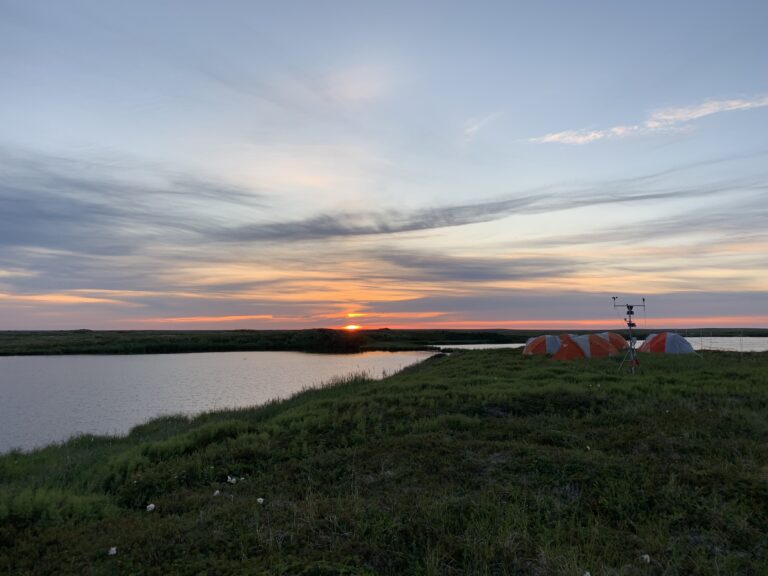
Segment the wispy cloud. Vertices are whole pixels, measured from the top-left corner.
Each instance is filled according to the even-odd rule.
[[[700,104],[682,107],[673,107],[661,109],[651,112],[641,124],[619,125],[605,129],[589,129],[569,130],[547,134],[543,136],[531,138],[530,141],[536,143],[555,143],[575,145],[582,145],[601,140],[623,138],[628,136],[656,132],[691,129],[691,126],[686,124],[704,117],[724,112],[753,109],[757,108],[768,107],[768,95],[751,99],[739,99],[709,100]]]
[[[322,92],[334,101],[340,104],[351,103],[363,103],[373,101],[386,94],[391,84],[391,75],[382,70],[369,66],[356,68],[351,68],[339,70],[323,79],[321,83]]]
[[[608,318],[613,314],[611,296],[621,295],[631,299],[633,294],[618,294],[601,290],[586,292],[558,290],[539,291],[519,290],[478,289],[469,294],[428,296],[401,302],[375,303],[375,309],[380,312],[395,310],[399,312],[416,312],[424,310],[442,310],[448,316],[469,316],[477,321],[478,325],[484,321],[500,325],[514,319],[529,321],[542,318],[565,320],[584,318],[584,310],[593,310],[595,315],[605,313]],[[765,291],[664,291],[652,294],[643,288],[641,295],[648,296],[648,314],[658,317],[668,317],[682,316],[681,311],[690,316],[710,316],[715,309],[730,315],[748,315],[751,311],[767,309],[768,295]],[[615,315],[615,325],[621,325],[621,316]],[[729,308],[723,310],[723,300],[730,303]]]
[[[693,206],[684,213],[652,218],[648,220],[639,220],[633,225],[610,226],[605,228],[567,235],[550,236],[543,240],[530,241],[530,245],[543,246],[548,245],[553,246],[609,243],[613,245],[620,244],[632,244],[649,240],[654,242],[688,236],[706,234],[710,245],[715,245],[724,238],[733,238],[743,241],[747,239],[758,239],[764,242],[768,237],[765,225],[768,220],[768,208],[765,204],[764,194],[768,188],[767,182],[732,190],[750,193],[750,197],[722,206],[699,208]]]
[[[535,257],[460,257],[419,250],[390,250],[378,255],[378,260],[395,266],[392,272],[398,280],[406,282],[489,282],[522,279],[528,280],[560,276],[575,271],[580,263],[576,260],[571,258],[547,256]]]
[[[326,213],[297,220],[277,222],[264,222],[224,228],[210,233],[210,239],[233,242],[277,241],[290,242],[348,237],[396,234],[454,227],[496,221],[512,215],[538,214],[592,206],[624,204],[707,196],[728,193],[742,184],[733,183],[707,187],[654,189],[649,186],[642,190],[627,190],[631,180],[625,179],[617,182],[608,182],[582,189],[532,191],[526,194],[468,204],[454,205],[408,211],[394,210]],[[626,190],[619,193],[616,189]],[[646,180],[642,176],[638,181]]]
[[[186,176],[182,177],[167,171],[143,167],[140,179],[135,176],[136,166],[79,161],[16,150],[10,151],[0,148],[0,172],[4,176],[0,185],[0,213],[3,217],[3,225],[0,229],[0,247],[29,246],[66,250],[80,250],[93,254],[128,254],[151,242],[150,238],[162,236],[164,243],[179,242],[182,237],[197,233],[214,221],[232,221],[232,216],[263,211],[265,198],[260,192]]]
[[[9,302],[18,304],[29,303],[60,304],[105,304],[127,306],[139,306],[136,304],[115,299],[83,296],[67,293],[56,293],[28,294],[22,295],[14,294],[0,293],[0,304]]]
[[[225,316],[198,316],[176,317],[165,317],[143,318],[132,320],[139,323],[162,324],[189,324],[212,323],[225,323],[238,322],[246,320],[270,320],[275,317],[272,315],[229,315]]]
[[[481,130],[494,120],[499,117],[500,113],[492,113],[480,118],[472,118],[466,121],[463,131],[466,140],[472,140],[477,134]]]
[[[304,206],[294,214],[273,208],[273,197],[213,182],[183,179],[158,171],[136,179],[131,171],[18,153],[4,156],[0,150],[0,216],[0,326],[5,327],[135,326],[142,322],[153,327],[232,327],[337,325],[346,313],[366,313],[368,319],[393,325],[431,321],[460,322],[464,318],[484,319],[478,303],[457,301],[464,309],[453,312],[451,306],[409,310],[407,301],[442,295],[477,295],[480,303],[488,289],[595,290],[617,285],[606,280],[624,261],[613,252],[633,241],[662,238],[662,245],[680,235],[697,236],[702,229],[717,238],[740,234],[739,229],[762,230],[766,214],[759,201],[766,182],[734,178],[719,183],[679,184],[674,175],[685,170],[700,172],[703,162],[628,178],[569,186],[539,188],[475,202],[389,210],[372,205],[368,209],[313,212]],[[671,215],[639,223],[636,229],[575,228],[572,236],[552,239],[545,230],[538,241],[519,233],[513,247],[491,242],[486,248],[455,243],[450,247],[425,249],[421,239],[433,229],[448,237],[448,228],[494,221],[502,218],[602,205],[615,207],[647,202],[659,207],[674,199],[700,199],[728,198],[728,210],[712,209],[696,217],[695,201],[683,222],[673,220]],[[753,254],[763,252],[764,236],[752,237],[758,246],[738,255],[717,256],[717,263],[701,258],[685,270],[686,288],[702,286],[701,274],[724,274],[739,264],[737,283],[719,276],[703,283],[711,289],[725,284],[742,289],[762,283],[763,262]],[[636,270],[626,283],[635,286],[665,266],[661,289],[679,288],[681,280],[669,258],[650,255],[639,260],[646,268]],[[572,252],[581,243],[606,241],[618,238],[608,250]],[[712,160],[706,165],[740,158]],[[514,233],[517,219],[507,228]],[[753,276],[751,284],[740,279]]]

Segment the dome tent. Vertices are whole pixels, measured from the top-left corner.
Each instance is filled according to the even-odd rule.
[[[542,335],[535,337],[529,338],[526,343],[525,347],[523,351],[523,355],[536,355],[553,354],[557,352],[561,345],[561,341],[559,337],[554,335]]]
[[[582,358],[603,358],[618,354],[620,351],[607,340],[595,334],[577,335],[560,335],[562,344],[560,350],[551,357],[556,360],[572,360]]]
[[[584,351],[581,346],[579,346],[575,340],[576,336],[574,335],[562,334],[558,336],[561,344],[559,348],[552,356],[553,360],[567,361],[586,358]]]
[[[586,358],[602,358],[619,354],[619,349],[608,340],[596,334],[587,334],[578,336],[572,339],[581,347],[584,352]]]
[[[672,332],[664,332],[656,334],[650,334],[642,345],[638,350],[640,352],[678,354],[691,354],[695,353],[693,348],[689,342],[679,334]]]
[[[612,332],[601,332],[596,335],[606,340],[612,344],[616,349],[620,351],[625,350],[629,348],[629,344],[625,338],[619,334]]]
[[[619,334],[605,333],[603,335],[591,334],[580,335],[572,334],[545,335],[529,338],[523,351],[523,355],[547,355],[556,360],[570,360],[588,358],[602,358],[618,354],[629,345]]]
[[[552,355],[552,360],[577,360],[580,358],[604,358],[607,356],[613,356],[619,353],[615,346],[603,338],[595,334],[585,334],[578,336],[571,334],[560,334],[560,349]]]

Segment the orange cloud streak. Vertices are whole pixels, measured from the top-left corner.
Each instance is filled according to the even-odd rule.
[[[5,293],[0,293],[0,302],[27,303],[61,304],[65,305],[78,304],[109,304],[125,306],[141,306],[137,304],[113,299],[92,297],[63,293],[54,293],[17,295]]]
[[[203,316],[181,317],[150,318],[136,319],[129,320],[135,322],[159,324],[162,323],[180,324],[193,323],[204,323],[208,322],[215,323],[219,323],[234,322],[246,320],[271,320],[276,319],[271,315],[233,315],[229,316]]]

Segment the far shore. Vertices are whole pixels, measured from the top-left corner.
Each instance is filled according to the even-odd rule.
[[[27,355],[124,354],[154,354],[241,351],[293,351],[323,353],[357,353],[369,351],[391,351],[430,350],[440,346],[479,344],[524,343],[528,338],[546,333],[579,332],[600,332],[601,330],[550,329],[530,330],[513,330],[499,329],[477,330],[417,329],[338,330],[318,328],[301,330],[260,330],[98,331],[85,329],[57,331],[0,331],[0,356]],[[768,328],[696,328],[671,330],[692,337],[768,337]],[[649,333],[666,330],[661,328],[650,330],[638,330],[634,333],[641,339]]]

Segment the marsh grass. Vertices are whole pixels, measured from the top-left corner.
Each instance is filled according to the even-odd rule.
[[[378,382],[358,375],[259,408],[209,413],[195,418],[165,417],[137,427],[126,437],[84,437],[27,454],[16,452],[0,457],[0,574],[584,574],[764,574],[768,559],[768,354],[709,353],[706,357],[643,357],[643,372],[635,377],[620,373],[614,360],[562,363],[522,356],[519,350],[487,350],[438,356]],[[150,514],[144,510],[150,501],[158,507]],[[119,547],[116,556],[106,555],[111,546]]]

